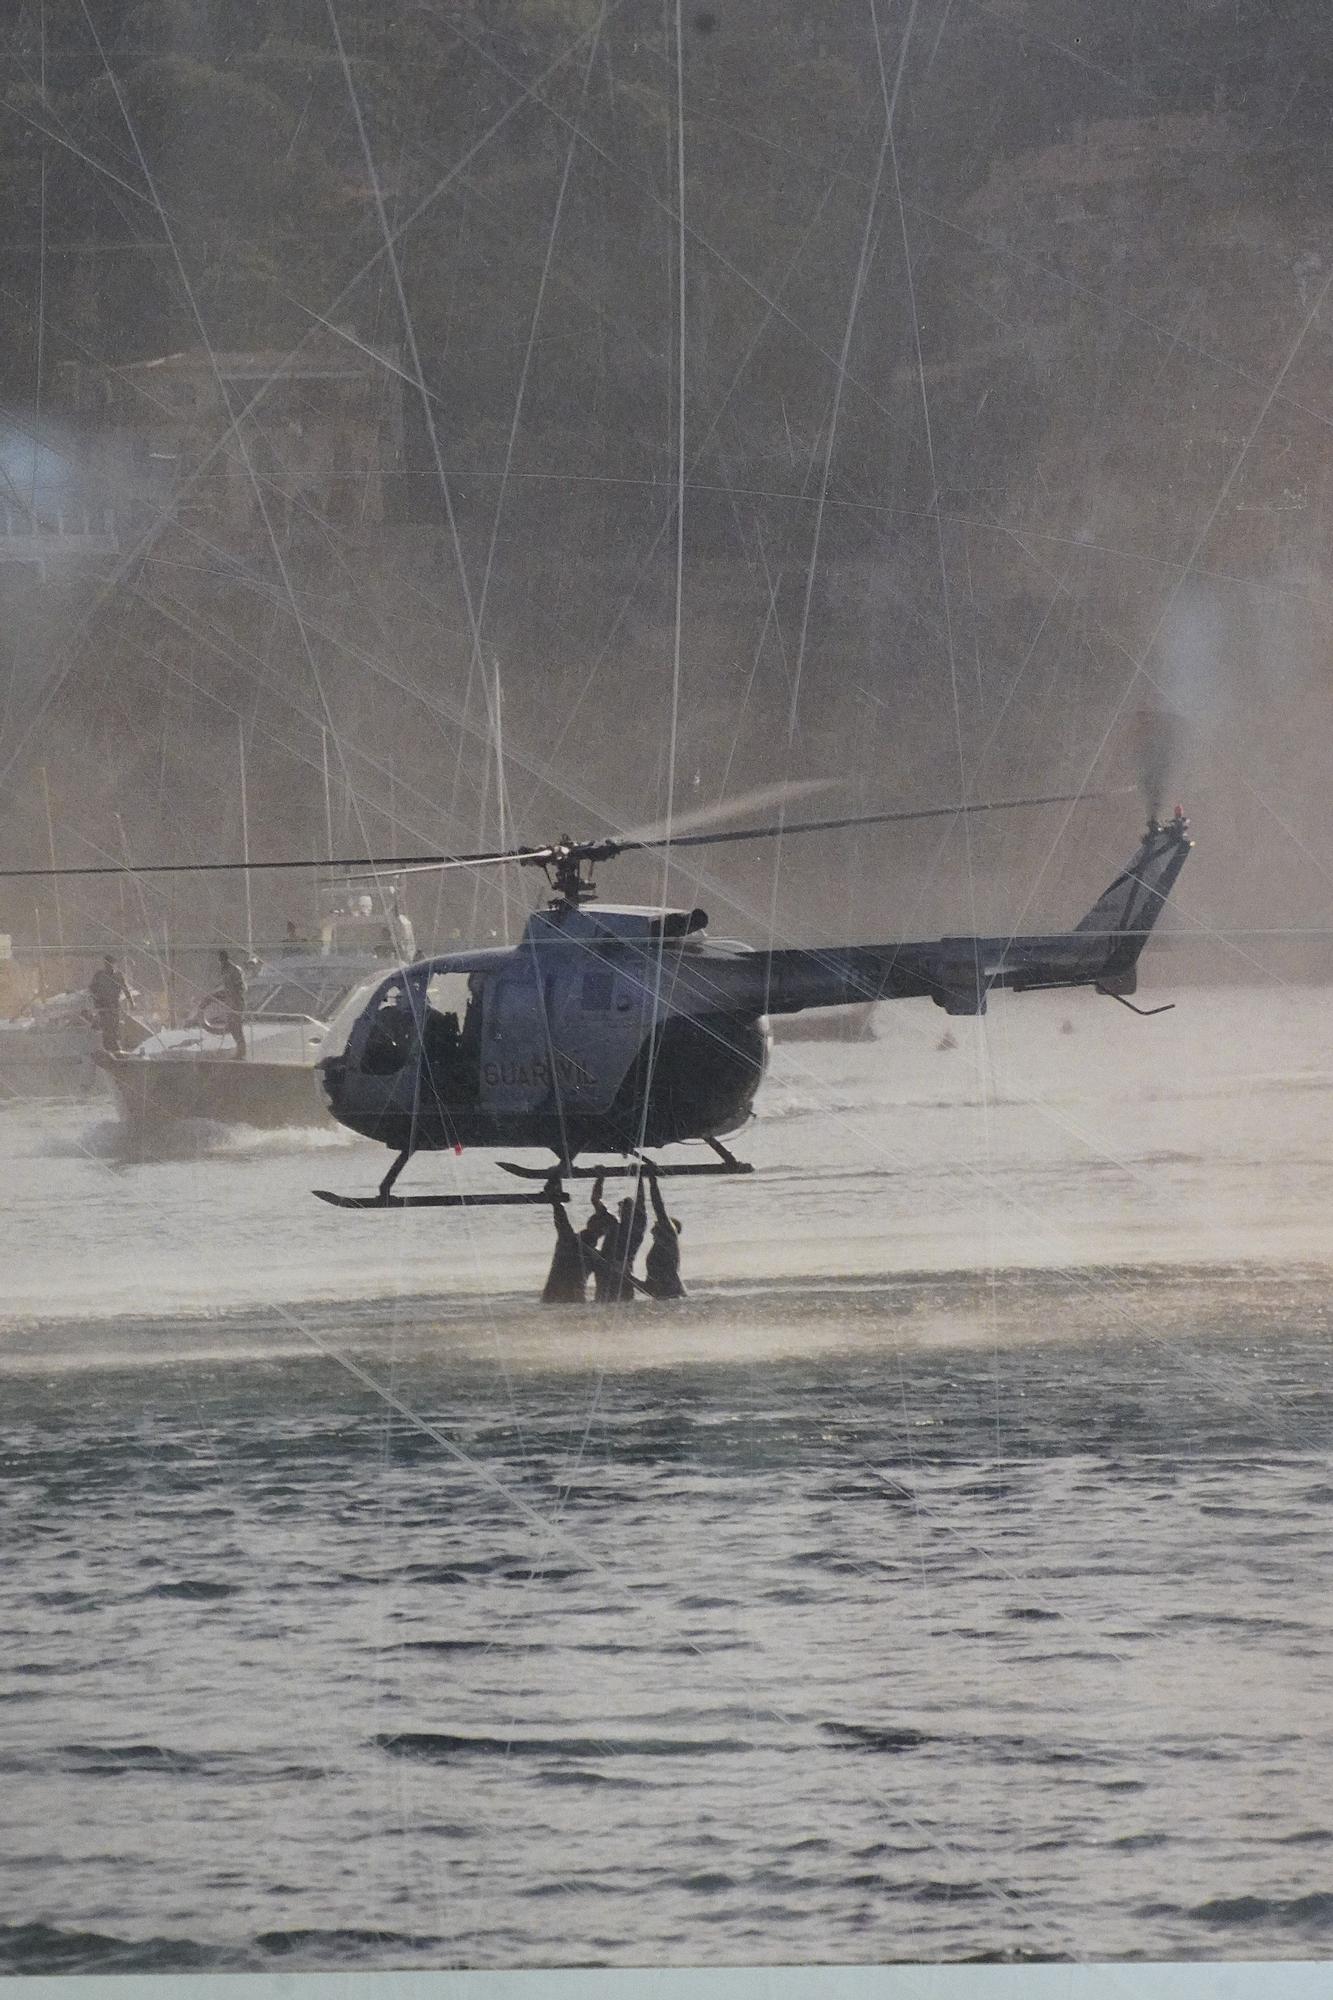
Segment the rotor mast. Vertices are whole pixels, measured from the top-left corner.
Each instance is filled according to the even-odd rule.
[[[596,899],[598,891],[592,872],[594,858],[600,858],[606,844],[602,843],[596,851],[587,843],[576,843],[566,835],[553,845],[539,863],[553,891],[548,907],[555,911],[567,907],[576,908]]]

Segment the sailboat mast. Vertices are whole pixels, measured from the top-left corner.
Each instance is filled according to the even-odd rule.
[[[507,846],[506,794],[503,757],[502,692],[499,661],[494,663],[493,704],[493,738],[498,830],[498,847],[502,852]],[[502,910],[502,941],[507,947],[510,943],[509,926],[509,898],[507,885],[501,880]]]
[[[43,764],[41,772],[48,840],[49,858],[53,876],[58,948],[63,961],[65,951],[65,938],[54,839],[52,814],[47,767]]]
[[[326,858],[331,862],[333,857],[333,838],[331,793],[327,727],[321,726],[323,788],[326,828]]]
[[[246,925],[246,955],[253,955],[253,926],[251,874],[249,866],[250,856],[246,763],[243,718],[238,717],[238,739],[242,833],[242,854],[244,870]]]

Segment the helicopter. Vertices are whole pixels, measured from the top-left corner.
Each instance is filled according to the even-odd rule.
[[[1163,824],[1153,816],[1135,854],[1071,931],[765,950],[709,937],[704,910],[603,903],[592,870],[626,852],[753,840],[970,810],[999,811],[1041,800],[792,822],[785,825],[651,839],[561,840],[553,844],[423,860],[422,868],[513,866],[541,869],[553,892],[513,947],[449,952],[387,974],[349,1028],[343,1048],[318,1063],[330,1112],[340,1124],[393,1150],[395,1157],[374,1195],[314,1191],[338,1207],[459,1206],[547,1201],[566,1179],[639,1171],[650,1152],[701,1141],[712,1161],[654,1165],[656,1173],[733,1174],[751,1171],[723,1143],[748,1121],[766,1069],[769,1017],[863,1001],[928,998],[950,1015],[982,1015],[992,990],[1032,991],[1085,986],[1130,1005],[1138,959],[1192,847],[1182,811]],[[414,1154],[475,1146],[544,1153],[553,1166],[499,1161],[505,1172],[544,1182],[541,1193],[394,1195],[394,1182]],[[584,1155],[615,1155],[612,1164],[577,1165]]]
[[[329,1111],[339,1124],[392,1150],[394,1159],[372,1195],[313,1190],[326,1204],[355,1209],[534,1204],[566,1199],[563,1181],[618,1173],[745,1174],[752,1170],[723,1143],[748,1122],[766,1070],[769,1017],[871,1001],[928,998],[950,1015],[984,1015],[990,993],[1089,987],[1132,1008],[1139,959],[1193,845],[1182,809],[1163,822],[1154,804],[1136,852],[1072,930],[765,949],[710,937],[704,910],[601,902],[593,870],[626,853],[733,843],[1081,801],[1066,794],[802,820],[704,833],[674,830],[455,854],[340,859],[326,867],[405,874],[496,867],[535,868],[545,876],[551,893],[513,947],[456,950],[390,969],[350,1020],[334,1020],[329,1038],[342,1046],[317,1062]],[[552,1164],[497,1163],[511,1175],[543,1183],[536,1192],[396,1194],[393,1185],[413,1155],[471,1147],[544,1153]],[[712,1159],[659,1164],[649,1154],[700,1141]],[[151,865],[143,873],[215,872],[237,863]],[[0,871],[5,874],[113,874],[125,869],[103,865],[79,869]],[[248,864],[258,869],[311,866],[267,860]],[[580,1164],[597,1153],[612,1161]]]

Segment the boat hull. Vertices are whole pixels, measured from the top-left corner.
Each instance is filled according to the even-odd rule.
[[[333,1125],[317,1071],[311,1065],[270,1063],[202,1056],[180,1061],[104,1057],[102,1065],[111,1080],[127,1122],[138,1126],[179,1120],[203,1120],[271,1129]]]

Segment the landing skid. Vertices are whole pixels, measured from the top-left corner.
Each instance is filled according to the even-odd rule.
[[[454,1194],[398,1196],[384,1191],[368,1196],[350,1196],[323,1189],[312,1190],[316,1198],[336,1207],[358,1210],[406,1209],[415,1208],[471,1208],[483,1206],[521,1206],[536,1205],[549,1206],[554,1197],[549,1193],[484,1193],[469,1195]]]
[[[605,1165],[579,1167],[564,1163],[553,1169],[526,1166],[510,1161],[496,1161],[497,1165],[509,1174],[522,1178],[549,1182],[557,1178],[564,1180],[593,1180],[610,1178],[616,1175],[636,1175],[645,1170],[657,1177],[686,1176],[748,1175],[754,1171],[751,1163],[740,1161],[725,1151],[718,1163],[691,1162],[674,1164],[660,1164],[635,1157]]]
[[[568,1201],[562,1183],[566,1180],[602,1180],[615,1175],[690,1176],[747,1175],[753,1172],[752,1164],[740,1161],[715,1139],[706,1142],[717,1156],[717,1164],[697,1162],[659,1165],[637,1154],[602,1166],[575,1166],[565,1160],[552,1167],[533,1167],[510,1161],[497,1161],[502,1170],[519,1178],[542,1182],[542,1192],[421,1195],[400,1196],[392,1192],[395,1181],[412,1156],[406,1150],[395,1159],[373,1196],[350,1196],[323,1189],[313,1190],[315,1197],[335,1207],[357,1210],[428,1208],[456,1209],[486,1206],[526,1206]]]

